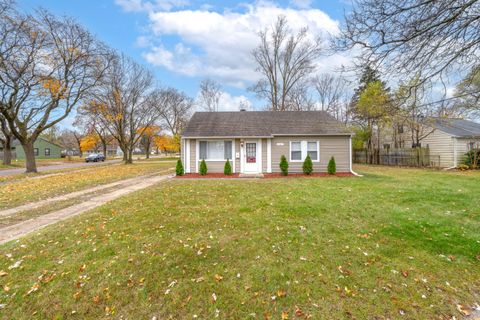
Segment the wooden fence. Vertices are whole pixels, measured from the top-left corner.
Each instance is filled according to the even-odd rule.
[[[394,166],[426,167],[440,167],[440,155],[430,155],[429,148],[411,148],[409,149],[374,149],[370,151],[366,149],[353,150],[353,162],[361,164],[376,164]]]

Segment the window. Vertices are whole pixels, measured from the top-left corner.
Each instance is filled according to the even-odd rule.
[[[301,161],[302,159],[301,142],[291,142],[291,160],[294,160]]]
[[[223,161],[227,159],[232,159],[232,141],[200,141],[199,150],[199,159],[212,160],[221,160]]]
[[[50,156],[50,148],[45,148],[45,156]]]
[[[35,156],[39,156],[39,149],[38,148],[34,148],[34,154]]]
[[[318,162],[319,160],[319,141],[290,141],[290,161],[295,162],[302,162],[306,158],[308,154],[312,160]]]
[[[317,146],[317,142],[307,142],[307,154],[310,155],[311,160],[313,161],[318,160],[318,153]]]

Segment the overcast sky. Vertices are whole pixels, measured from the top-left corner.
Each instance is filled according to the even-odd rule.
[[[116,49],[129,55],[152,70],[161,85],[174,86],[195,98],[198,93],[198,83],[207,76],[221,83],[224,92],[220,106],[224,110],[238,110],[240,101],[248,101],[254,109],[262,109],[266,102],[257,100],[247,89],[258,77],[250,53],[258,42],[257,32],[273,24],[278,15],[285,15],[293,31],[308,25],[311,36],[319,36],[325,39],[337,33],[345,10],[349,9],[348,0],[313,1],[305,0],[277,1],[248,1],[242,2],[228,1],[162,0],[48,0],[18,0],[20,7],[28,11],[41,6],[56,14],[73,16],[100,39]],[[350,63],[349,56],[324,56],[319,62],[318,72],[332,71],[336,68]]]

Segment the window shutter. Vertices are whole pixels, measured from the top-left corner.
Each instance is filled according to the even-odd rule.
[[[207,142],[205,141],[200,141],[199,159],[196,160],[208,159],[207,158]]]
[[[232,159],[232,141],[224,141],[224,159]]]

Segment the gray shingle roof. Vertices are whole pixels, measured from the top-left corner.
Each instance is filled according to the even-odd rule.
[[[338,121],[324,111],[288,111],[284,112],[266,111],[240,111],[238,112],[196,112],[192,117],[182,135],[184,137],[270,137],[276,135],[349,135],[351,134],[342,123]]]
[[[463,137],[467,138],[474,137],[480,137],[480,124],[475,122],[462,119],[446,118],[435,118],[434,121],[434,126],[441,131],[457,137]]]

